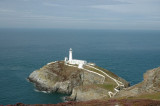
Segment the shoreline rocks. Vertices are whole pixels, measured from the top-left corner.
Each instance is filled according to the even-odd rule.
[[[144,74],[144,80],[142,82],[132,86],[120,91],[121,92],[117,93],[116,97],[134,97],[139,96],[144,94],[148,94],[160,92],[160,67],[156,68],[149,70],[145,73]]]

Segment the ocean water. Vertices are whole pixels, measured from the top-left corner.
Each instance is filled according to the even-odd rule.
[[[141,31],[131,30],[77,30],[55,29],[0,29],[0,104],[14,104],[20,102],[28,104],[44,104],[64,102],[62,98],[66,95],[56,93],[52,94],[48,94],[40,92],[36,92],[34,85],[26,80],[30,73],[35,70],[40,68],[49,62],[59,60],[63,60],[65,56],[68,56],[68,52],[69,48],[73,48],[73,58],[86,60],[89,62],[94,62],[99,66],[109,70],[113,72],[119,76],[125,79],[131,83],[131,85],[141,82],[143,79],[143,73],[150,69],[155,68],[160,66],[160,31],[149,31],[145,30]]]

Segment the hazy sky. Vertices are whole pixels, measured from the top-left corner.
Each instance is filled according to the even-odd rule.
[[[88,29],[153,29],[160,30],[160,0],[0,0],[0,28],[67,28]]]

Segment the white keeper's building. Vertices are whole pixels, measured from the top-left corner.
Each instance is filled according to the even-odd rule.
[[[64,60],[65,62],[66,63],[76,65],[78,65],[78,68],[83,68],[83,65],[87,64],[87,61],[74,59],[72,57],[72,49],[70,47],[69,54],[69,60],[66,56]]]

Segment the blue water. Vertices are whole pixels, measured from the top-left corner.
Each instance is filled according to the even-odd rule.
[[[68,56],[68,51],[71,46],[73,50],[73,58],[86,60],[89,62],[93,62],[102,67],[107,69],[111,71],[130,82],[132,85],[141,82],[143,79],[143,74],[146,70],[154,68],[160,66],[160,31],[145,31],[106,30],[75,30],[53,29],[0,29],[0,104],[14,104],[18,102],[22,102],[28,104],[38,104],[58,103],[63,101],[62,97],[66,95],[54,93],[56,94],[47,94],[40,92],[35,92],[33,84],[29,83],[26,79],[32,71],[40,68],[47,63],[52,61],[59,60],[63,60],[65,56]]]

